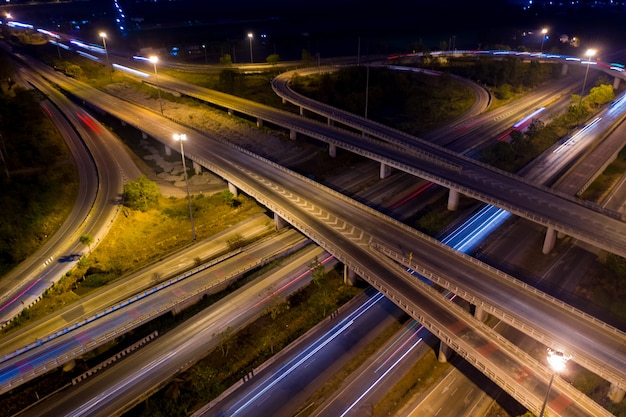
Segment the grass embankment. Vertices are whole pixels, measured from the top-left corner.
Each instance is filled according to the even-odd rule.
[[[626,148],[621,150],[615,160],[610,164],[607,167],[602,174],[598,176],[580,196],[582,199],[592,201],[601,204],[611,190],[620,180],[626,171]]]

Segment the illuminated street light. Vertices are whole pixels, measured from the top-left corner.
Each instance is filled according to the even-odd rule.
[[[250,52],[250,63],[253,63],[253,54],[252,43],[253,35],[252,33],[248,33],[249,42]]]
[[[572,357],[568,355],[565,355],[561,352],[548,349],[548,354],[547,359],[552,369],[552,373],[548,388],[540,413],[539,417],[543,417],[545,409],[547,404],[548,398],[553,382],[555,374],[565,370],[566,362]]]
[[[202,44],[202,48],[204,49],[205,63],[206,64],[208,63],[207,54],[206,45],[204,44]]]
[[[585,89],[590,63],[591,58],[595,55],[597,51],[594,49],[588,49],[585,54],[587,57],[587,66],[586,70],[583,84],[581,92],[579,107],[582,107],[582,101]]]
[[[110,67],[110,65],[108,53],[106,42],[106,38],[107,36],[105,32],[100,32],[99,35],[102,39],[105,52],[107,66],[107,70],[109,73],[111,81],[112,81],[112,70]]]
[[[188,183],[188,178],[185,161],[183,142],[187,139],[186,134],[174,134],[173,139],[180,142],[180,149],[182,160],[187,195],[189,211],[190,223],[191,221],[192,240],[194,241],[196,240],[196,236],[193,218],[191,202]]]
[[[158,57],[154,55],[153,55],[149,57],[149,61],[154,64],[155,79],[155,83],[157,88],[160,107],[161,114],[163,114],[163,110],[162,101],[160,93],[160,89],[158,81],[158,77],[157,68]]]
[[[547,28],[543,28],[541,31],[542,36],[541,45],[540,53],[543,53],[543,47],[545,38],[548,31],[548,29]]]

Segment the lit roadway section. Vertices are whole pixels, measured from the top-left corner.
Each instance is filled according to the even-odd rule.
[[[397,304],[530,409],[541,403],[550,374],[543,366],[509,343],[495,332],[422,282],[408,275],[404,268],[382,256],[378,251],[393,248],[396,252],[413,253],[413,268],[433,281],[450,280],[474,289],[490,302],[485,309],[549,345],[572,353],[578,362],[621,387],[626,387],[626,354],[624,344],[624,334],[533,289],[525,289],[512,278],[470,257],[464,256],[443,244],[344,196],[243,149],[209,138],[194,130],[179,125],[148,110],[142,109],[50,71],[47,75],[64,88],[95,107],[107,112],[170,146],[173,133],[184,133],[189,139],[187,154],[191,159],[221,176],[299,229]],[[554,389],[573,400],[568,408],[595,407],[578,398],[582,394],[571,392],[571,387],[557,380]],[[601,415],[602,411],[593,409],[587,415]],[[422,165],[438,165],[423,159]],[[519,371],[524,369],[524,379],[519,378]]]
[[[424,140],[364,118],[309,99],[291,90],[287,84],[295,71],[280,74],[272,83],[275,92],[285,99],[341,123],[355,128],[399,147],[387,146],[347,133],[343,134],[330,127],[324,132],[321,124],[310,120],[308,130],[319,132],[317,136],[306,134],[318,138],[325,135],[336,140],[336,146],[355,152],[354,148],[359,148],[379,157],[364,155],[387,165],[415,175],[454,190],[483,202],[497,206],[519,216],[554,229],[620,256],[626,256],[626,224],[616,219],[617,213],[606,212],[599,206],[529,182],[518,176],[504,172]],[[293,116],[297,120],[292,123],[304,126],[307,122]],[[430,165],[424,161],[442,162]],[[329,139],[319,139],[332,143]]]

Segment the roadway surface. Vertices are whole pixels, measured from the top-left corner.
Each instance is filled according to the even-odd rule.
[[[452,314],[424,288],[419,289],[400,271],[382,261],[381,257],[368,249],[370,237],[377,236],[382,240],[392,240],[395,247],[413,249],[414,259],[419,259],[429,271],[445,271],[446,276],[480,281],[483,289],[495,277],[481,265],[456,255],[451,251],[395,222],[330,192],[312,182],[243,152],[233,152],[232,148],[207,139],[200,140],[199,134],[99,92],[95,94],[85,86],[67,88],[114,115],[132,124],[151,117],[155,121],[148,125],[141,123],[145,132],[168,143],[174,132],[184,133],[197,140],[189,142],[189,154],[196,161],[223,176],[270,208],[277,211],[290,222],[312,237],[353,268],[363,277],[377,287],[392,289],[391,297],[411,312],[417,320],[423,322],[454,339],[459,336],[438,326],[462,320],[464,329],[479,328],[483,325],[456,313]],[[489,288],[490,296],[501,297],[498,306],[509,307],[511,299],[519,299],[514,308],[522,308],[525,327],[536,329],[542,326],[541,337],[576,354],[579,359],[587,359],[587,364],[600,361],[604,374],[613,368],[618,380],[624,363],[614,353],[620,351],[621,340],[619,335],[603,333],[596,325],[582,323],[579,316],[572,316],[551,304],[528,297],[520,297],[519,289],[501,287],[496,290]],[[541,401],[526,392],[520,400],[531,408]],[[571,340],[571,334],[589,334],[595,336]],[[521,384],[527,387],[536,387],[537,381],[528,379]],[[482,345],[487,341],[479,337],[470,343]],[[483,356],[476,346],[472,355]],[[529,312],[540,312],[536,318],[530,318]],[[545,375],[545,370],[537,368],[535,374]],[[545,316],[552,317],[554,321],[546,321]],[[506,369],[517,366],[507,363]],[[584,351],[594,351],[590,356]],[[56,80],[64,84],[65,79]]]
[[[307,265],[317,256],[320,262],[326,262],[326,257],[318,247],[312,247],[281,267],[245,286],[196,315],[124,360],[123,366],[116,366],[109,368],[80,384],[25,411],[22,416],[58,416],[62,415],[83,416],[107,416],[119,415],[123,410],[128,410],[154,392],[182,370],[194,363],[201,357],[217,346],[220,341],[217,335],[229,328],[238,330],[262,314],[274,297],[284,297],[310,282],[310,269]]]

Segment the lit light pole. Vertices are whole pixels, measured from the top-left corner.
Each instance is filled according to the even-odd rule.
[[[548,354],[547,359],[552,369],[552,373],[548,388],[540,413],[539,417],[543,417],[547,403],[549,395],[553,382],[555,374],[560,372],[564,370],[567,362],[572,357],[564,355],[562,352],[552,350],[548,348]]]
[[[183,167],[188,202],[190,222],[191,222],[192,240],[194,241],[196,240],[196,236],[193,218],[191,202],[188,183],[188,179],[185,161],[183,142],[187,139],[186,134],[174,134],[173,136],[174,140],[179,141]]]
[[[586,70],[580,98],[579,107],[582,107],[582,101],[585,89],[588,74],[589,68],[591,61],[591,57],[595,55],[597,50],[593,49],[588,49],[585,54],[587,57],[587,66]]]
[[[548,29],[547,28],[543,28],[541,31],[542,36],[541,45],[540,53],[543,53],[543,47],[545,38],[548,31]]]
[[[100,32],[99,35],[102,39],[105,52],[107,66],[107,70],[109,73],[111,81],[112,81],[112,69],[110,68],[110,64],[107,47],[106,42],[106,38],[107,36],[105,32]]]
[[[250,57],[250,63],[253,63],[253,54],[252,43],[253,35],[252,33],[248,33],[247,35],[249,39]]]
[[[161,114],[163,114],[163,110],[162,101],[160,93],[160,89],[158,81],[157,65],[156,65],[158,61],[158,57],[154,55],[153,55],[149,57],[149,61],[154,64],[155,80],[156,86],[157,88],[160,107]]]
[[[202,44],[202,47],[204,51],[205,60],[205,64],[209,63],[208,62],[207,55],[206,44]]]

